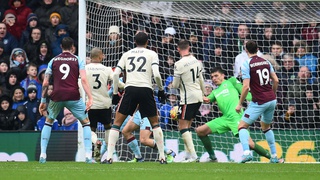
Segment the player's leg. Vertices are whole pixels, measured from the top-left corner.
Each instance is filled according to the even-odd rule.
[[[251,161],[253,158],[250,151],[249,142],[250,135],[248,129],[248,128],[262,113],[264,108],[256,103],[252,102],[250,102],[248,109],[246,109],[242,117],[242,121],[241,119],[238,126],[239,138],[243,148],[244,153],[242,158],[241,163],[244,163],[248,161]]]
[[[83,134],[85,151],[86,163],[96,163],[92,158],[92,139],[91,135],[92,135],[90,126],[90,122],[88,116],[88,115],[85,110],[85,103],[84,103],[81,98],[80,100],[74,101],[66,101],[66,108],[68,108],[77,119],[80,120],[81,123],[83,128]]]
[[[131,133],[135,130],[139,128],[139,126],[133,122],[136,121],[140,122],[140,115],[139,113],[135,113],[134,116],[128,116],[126,120],[127,122],[123,129],[121,131],[123,135],[127,141],[129,148],[133,151],[135,158],[131,161],[128,162],[143,162],[144,160],[141,154],[137,139],[136,140],[135,136]]]
[[[98,118],[96,117],[97,113],[98,115],[97,110],[93,109],[90,109],[88,112],[88,117],[90,121],[90,127],[92,134],[91,132],[92,136],[91,138],[92,140],[92,149],[93,149],[92,153],[92,157],[94,157],[97,162],[101,161],[99,159],[100,153],[97,142],[98,142],[97,139],[95,141],[96,135],[97,137],[96,133]]]
[[[250,136],[249,139],[249,145],[250,149],[255,151],[255,152],[261,156],[265,157],[269,159],[271,158],[271,155],[270,154],[266,149],[259,145],[254,142]]]
[[[50,101],[48,105],[48,110],[47,108],[48,114],[46,118],[45,124],[41,132],[41,143],[40,141],[41,151],[40,156],[39,163],[45,163],[46,161],[47,155],[46,153],[48,144],[51,134],[52,127],[54,120],[63,108],[63,102],[58,102]]]
[[[164,143],[163,132],[161,128],[159,123],[158,110],[156,104],[154,100],[153,90],[149,88],[144,88],[139,92],[140,98],[141,96],[139,103],[139,110],[141,114],[141,118],[148,117],[148,119],[152,127],[154,138],[156,142],[159,152],[159,160],[161,164],[167,164],[164,152]]]
[[[271,157],[270,162],[273,163],[279,163],[279,161],[277,157],[277,155],[275,143],[275,139],[274,134],[270,126],[270,125],[272,122],[274,112],[276,105],[276,100],[275,100],[267,103],[265,103],[266,108],[261,118],[261,128],[263,132],[264,133],[270,149],[271,153]]]
[[[105,133],[105,137],[104,139],[106,144],[108,144],[109,136],[112,124],[112,111],[111,107],[108,109],[104,109],[98,110],[101,112],[99,113],[98,114],[98,118],[99,116],[98,122],[99,122],[104,125]],[[101,156],[102,155],[106,152],[104,151],[105,152],[101,152]]]
[[[112,162],[113,152],[114,154],[116,144],[119,138],[120,128],[125,119],[127,118],[128,114],[133,114],[137,106],[137,104],[133,99],[135,95],[135,91],[134,90],[133,92],[131,87],[127,87],[129,88],[126,88],[126,92],[121,99],[118,105],[116,112],[114,121],[109,134],[108,145],[107,149],[108,151],[106,160],[101,163],[106,164],[111,164]]]

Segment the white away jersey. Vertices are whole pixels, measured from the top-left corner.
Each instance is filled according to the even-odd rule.
[[[91,63],[85,66],[86,72],[87,77],[92,94],[93,98],[93,104],[91,108],[92,109],[107,109],[111,107],[111,99],[108,94],[108,81],[113,79],[113,72],[111,67],[107,67],[103,65],[100,63]]]
[[[203,94],[200,85],[200,76],[202,72],[202,68],[201,64],[194,56],[190,55],[188,56],[182,57],[180,60],[175,63],[174,76],[174,78],[180,78],[180,95],[181,99],[180,104],[189,104],[201,102],[203,101]]]
[[[125,87],[131,86],[138,87],[147,87],[152,89],[152,76],[153,74],[152,69],[152,65],[159,65],[159,61],[157,53],[151,50],[145,48],[139,47],[137,47],[123,54],[117,66],[118,67],[123,71],[124,69],[126,72],[126,80]]]

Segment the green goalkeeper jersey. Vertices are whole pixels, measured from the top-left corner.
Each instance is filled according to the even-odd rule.
[[[210,100],[210,102],[217,102],[218,106],[220,110],[223,114],[223,116],[239,121],[239,119],[237,119],[231,118],[236,116],[241,116],[243,112],[239,114],[235,111],[235,109],[239,102],[239,95],[241,94],[242,88],[242,83],[235,78],[236,77],[232,77],[228,79],[223,81],[218,88],[212,91],[208,97]],[[247,100],[251,101],[252,97],[250,92],[249,92],[246,98]]]

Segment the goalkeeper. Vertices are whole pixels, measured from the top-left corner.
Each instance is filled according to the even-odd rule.
[[[234,77],[232,77],[227,80],[225,78],[224,70],[218,67],[214,67],[211,73],[212,81],[219,87],[212,91],[209,96],[203,98],[204,103],[217,102],[218,106],[220,110],[223,114],[223,116],[212,120],[201,126],[196,129],[197,134],[204,146],[209,155],[208,162],[217,162],[217,159],[214,153],[210,139],[208,135],[209,134],[217,133],[220,134],[230,131],[235,135],[233,136],[238,136],[238,124],[242,117],[243,112],[239,113],[236,112],[235,109],[239,101],[239,94],[241,94],[242,84]],[[250,137],[249,142],[250,148],[260,155],[265,157],[269,159],[271,158],[269,152],[259,145],[253,142]],[[251,93],[249,93],[246,98],[249,102],[252,98]]]

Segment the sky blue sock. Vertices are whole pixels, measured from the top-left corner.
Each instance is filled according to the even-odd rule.
[[[239,132],[239,136],[241,144],[242,144],[243,150],[244,151],[249,150],[249,133],[247,129],[241,129]]]
[[[129,148],[132,150],[135,155],[136,158],[141,158],[142,156],[140,151],[140,147],[138,145],[138,141],[135,139],[133,140],[132,141],[128,143]]]
[[[41,153],[47,154],[46,153],[47,148],[51,133],[52,127],[52,123],[51,125],[49,124],[45,124],[41,132]]]
[[[271,155],[272,155],[276,154],[275,139],[274,134],[272,130],[270,130],[266,132],[265,135],[267,141],[271,151]]]
[[[83,131],[84,143],[85,148],[86,156],[89,156],[89,154],[92,154],[92,148],[91,133],[91,129],[89,125],[87,125],[83,127]]]
[[[164,153],[167,154],[168,150],[168,149],[165,145],[164,147]],[[156,147],[156,143],[154,139],[154,144]]]

